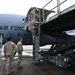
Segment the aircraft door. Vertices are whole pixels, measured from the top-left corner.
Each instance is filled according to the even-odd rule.
[[[3,34],[0,34],[0,48],[2,48],[3,38]]]

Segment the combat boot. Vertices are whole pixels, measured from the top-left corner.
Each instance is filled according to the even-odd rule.
[[[23,66],[19,64],[17,64],[17,66],[19,69],[23,69]]]
[[[11,71],[6,71],[6,75],[10,75],[11,73]]]
[[[12,74],[15,70],[16,69],[11,69],[10,73],[11,72]]]

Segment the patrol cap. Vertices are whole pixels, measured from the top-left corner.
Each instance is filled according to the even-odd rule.
[[[6,39],[9,41],[12,39],[9,37]]]

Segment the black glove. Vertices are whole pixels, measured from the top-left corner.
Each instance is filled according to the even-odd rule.
[[[4,54],[4,57],[6,57],[6,54]]]

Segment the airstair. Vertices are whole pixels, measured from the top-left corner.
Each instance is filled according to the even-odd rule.
[[[58,5],[52,9],[52,10],[56,8],[57,6],[57,14],[56,14],[49,18],[49,20],[47,22],[43,21],[45,22],[41,25],[41,29],[40,29],[42,33],[44,33],[56,39],[57,43],[51,45],[53,46],[47,51],[41,51],[40,54],[45,57],[46,61],[48,58],[48,60],[56,65],[64,68],[67,68],[72,67],[75,71],[75,65],[74,67],[75,61],[75,37],[73,36],[68,35],[67,36],[66,31],[73,30],[75,29],[75,20],[74,22],[75,18],[75,13],[74,15],[75,11],[75,4],[66,9],[62,11],[60,11],[60,6],[63,2],[67,1],[65,0],[61,3],[60,4],[59,0],[57,0],[57,3]]]
[[[57,65],[58,66],[65,68],[71,67],[75,68],[75,66],[73,65],[75,62],[75,50],[74,52],[75,46],[75,37],[68,35],[67,35],[65,31],[71,30],[75,29],[75,4],[66,9],[62,11],[60,11],[60,5],[67,1],[68,0],[63,0],[60,4],[60,0],[57,0],[57,6],[54,7],[50,10],[46,10],[45,8],[48,4],[52,2],[54,0],[50,0],[43,8],[39,8],[33,7],[29,9],[31,10],[29,10],[27,15],[26,22],[27,26],[26,24],[25,27],[28,31],[31,31],[33,40],[33,61],[34,63],[38,63],[40,59],[39,56],[39,54],[45,58],[47,60],[48,60],[53,63]],[[43,51],[39,52],[40,42],[40,33],[44,33],[54,38],[55,38],[57,43],[53,44],[50,44],[53,46],[47,51]],[[54,13],[56,12],[52,10],[56,9],[54,8],[57,8],[57,14],[56,14],[49,18],[49,19],[47,22],[46,20],[49,14]]]

